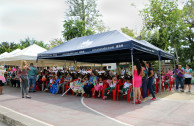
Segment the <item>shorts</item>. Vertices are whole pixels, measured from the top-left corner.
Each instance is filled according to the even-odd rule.
[[[191,83],[191,78],[185,78],[185,84],[186,84],[190,85]]]

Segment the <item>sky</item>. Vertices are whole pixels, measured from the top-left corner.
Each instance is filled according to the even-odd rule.
[[[0,0],[0,42],[6,41],[11,42],[18,42],[28,37],[40,41],[47,43],[52,40],[56,38],[62,38],[63,24],[64,19],[65,21],[65,11],[67,11],[67,5],[65,4],[65,0]],[[103,15],[102,19],[104,22],[105,26],[109,28],[109,30],[119,30],[123,27],[127,27],[134,30],[138,34],[142,28],[143,24],[141,17],[139,14],[139,10],[143,9],[147,3],[148,5],[150,0],[98,0],[97,2],[99,11]],[[135,6],[131,6],[132,2]]]

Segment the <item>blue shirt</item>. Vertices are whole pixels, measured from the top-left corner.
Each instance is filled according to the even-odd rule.
[[[91,83],[95,85],[98,81],[96,80],[98,80],[97,76],[90,76],[89,83],[91,82]]]

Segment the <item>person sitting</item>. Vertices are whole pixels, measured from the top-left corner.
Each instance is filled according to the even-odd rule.
[[[114,90],[117,83],[117,79],[116,76],[113,76],[112,80],[108,88],[105,89],[104,94],[103,100],[104,100],[108,97],[106,96],[109,95],[112,91],[113,90]],[[109,89],[109,93],[108,91]]]
[[[56,93],[58,94],[60,87],[62,87],[62,94],[64,91],[65,83],[65,79],[63,74],[62,76],[59,83],[58,88]]]
[[[70,86],[72,90],[72,91],[76,93],[76,95],[77,97],[80,92],[82,97],[85,92],[82,86],[84,84],[82,84],[80,79],[75,79],[75,81],[74,81],[72,86]]]
[[[56,75],[53,83],[50,89],[49,90],[50,93],[55,94],[56,94],[60,80],[60,78]]]
[[[49,78],[49,82],[46,86],[45,91],[44,89],[45,92],[49,90],[49,87],[53,84],[54,80],[53,82],[53,77],[51,75]]]
[[[123,86],[123,89],[118,92],[122,93],[123,95],[127,95],[127,91],[129,90],[129,86],[133,85],[129,82],[131,82],[131,78],[128,78],[127,76],[126,81]]]
[[[91,93],[91,89],[93,88],[96,83],[97,85],[97,76],[95,76],[95,72],[93,71],[92,70],[91,75],[89,81],[90,82],[86,85],[84,85],[84,90],[86,94],[86,97],[90,97]]]
[[[95,85],[94,86],[95,89],[93,95],[95,95],[95,91],[97,91],[99,93],[98,96],[99,97],[100,97],[102,89],[103,89],[103,81],[102,77],[99,77],[99,82]]]

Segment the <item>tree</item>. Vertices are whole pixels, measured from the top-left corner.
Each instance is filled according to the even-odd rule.
[[[167,50],[170,45],[172,48],[173,46],[176,57],[178,63],[179,62],[179,58],[177,49],[180,49],[181,45],[185,44],[186,45],[187,44],[183,39],[187,30],[187,24],[185,24],[181,17],[183,13],[183,11],[178,9],[178,5],[176,1],[162,0],[150,0],[150,5],[149,5],[144,9],[140,11],[141,14],[143,18],[144,23],[144,27],[143,31],[150,31],[157,30],[159,34],[158,39],[162,46],[163,44],[164,46],[163,50]]]
[[[97,9],[97,7],[96,0],[67,0],[66,2],[69,7],[69,8],[66,14],[66,18],[67,18],[64,22],[64,29],[63,34],[64,38],[68,40],[73,38],[93,34],[96,32],[100,32],[105,31],[105,27],[101,19],[102,16]]]
[[[127,27],[123,27],[125,28],[121,28],[121,31],[131,37],[136,38],[133,30],[132,30]]]
[[[70,21],[65,21],[64,27],[64,31],[63,36],[65,39],[65,40],[69,40],[76,37],[80,37],[88,35],[91,35],[95,33],[94,31],[88,30],[90,29],[85,30],[84,25],[84,21],[78,21],[80,20],[73,21],[75,20],[68,20]]]
[[[23,49],[31,45],[36,44],[46,49],[48,49],[48,44],[44,44],[44,42],[43,41],[39,41],[32,39],[30,39],[29,37],[24,40],[21,40],[18,46],[20,49]]]
[[[55,47],[63,43],[62,39],[61,38],[59,39],[54,39],[48,42],[50,43],[48,48],[50,49]]]
[[[188,0],[184,7],[183,8],[183,13],[182,17],[184,21],[187,25],[188,26],[187,29],[188,29],[185,34],[186,34],[185,39],[183,40],[188,41],[189,44],[189,48],[186,48],[183,54],[185,54],[184,57],[187,56],[191,63],[193,62],[194,50],[193,52],[194,46],[194,41],[193,43],[194,38],[194,34],[193,30],[194,26],[194,1],[192,0]]]

